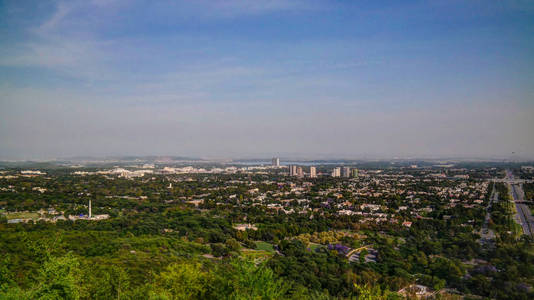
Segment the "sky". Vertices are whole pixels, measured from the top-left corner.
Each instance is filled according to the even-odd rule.
[[[141,155],[171,155],[210,158],[291,157],[297,158],[478,157],[482,158],[518,156],[534,159],[534,0],[323,1],[315,0],[206,0],[184,1],[102,0],[36,1],[0,0],[0,159],[50,159],[77,156]]]

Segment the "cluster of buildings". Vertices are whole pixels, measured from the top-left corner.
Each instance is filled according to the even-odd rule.
[[[122,168],[113,168],[115,169],[107,170],[103,170],[94,172],[84,171],[76,171],[72,173],[75,175],[85,176],[88,175],[117,175],[118,177],[129,178],[142,177],[146,174],[153,174],[154,172],[153,170],[149,169],[133,170],[133,171]]]
[[[318,174],[317,175],[317,170],[315,166],[309,166],[309,173],[304,173],[302,166],[293,165],[289,165],[289,176],[303,177],[306,175],[311,178],[316,178]],[[349,167],[336,167],[332,169],[331,174],[332,177],[341,177],[345,178],[358,177],[358,169],[354,168],[352,169]]]
[[[320,174],[315,166],[308,167],[293,165],[288,166],[290,176],[285,178],[273,177],[280,167],[280,158],[273,158],[271,166],[253,166],[204,169],[197,167],[167,167],[155,169],[150,168],[132,171],[122,168],[117,168],[93,172],[73,172],[79,175],[97,174],[116,175],[130,178],[142,174],[164,175],[165,189],[173,190],[173,183],[202,180],[207,183],[214,179],[212,186],[200,188],[192,195],[186,195],[166,200],[166,203],[187,203],[202,209],[210,205],[259,206],[273,213],[327,213],[342,216],[353,216],[359,218],[362,223],[396,222],[408,227],[415,218],[424,217],[438,208],[445,209],[453,209],[460,206],[466,208],[478,208],[483,206],[488,187],[488,181],[471,179],[469,170],[449,170],[446,175],[442,169],[436,168],[423,169],[403,168],[358,171],[358,169],[345,166],[329,168],[327,172]],[[218,173],[238,174],[222,184],[214,176],[207,175],[201,178],[197,176],[173,176],[177,174],[202,173]],[[357,180],[329,181],[318,190],[314,187],[318,182],[312,179],[319,175],[348,178],[359,176]],[[50,188],[39,186],[30,187],[32,192],[38,193],[53,192]],[[16,192],[25,188],[8,185],[0,188],[0,190]],[[108,216],[71,216],[72,219],[100,219]],[[114,196],[114,198],[136,198],[145,199],[151,195],[135,196]],[[239,176],[251,173],[261,175],[254,178],[265,178],[255,182],[251,176]],[[328,165],[320,168],[327,169]],[[54,218],[61,219],[61,215]]]
[[[47,174],[39,170],[23,170],[19,172],[23,175],[43,175]]]
[[[287,167],[289,168],[288,172],[289,176],[293,176],[302,178],[306,176],[310,178],[315,178],[318,176],[317,169],[314,165],[309,167],[309,172],[305,172],[302,166],[292,164]],[[354,168],[346,167],[336,167],[332,169],[331,174],[332,177],[338,177],[349,178],[358,176],[358,169]],[[280,159],[277,157],[273,157],[271,165],[273,167],[280,167]]]
[[[89,200],[88,211],[88,215],[80,214],[82,215],[69,215],[67,219],[64,215],[64,212],[58,211],[54,208],[42,209],[34,213],[32,212],[22,212],[25,217],[15,218],[8,218],[6,223],[10,224],[34,222],[42,221],[54,223],[58,221],[72,220],[70,221],[85,220],[98,221],[108,219],[110,216],[107,214],[102,214],[92,215],[92,209],[91,200]],[[21,212],[16,212],[15,214],[21,215]],[[9,213],[5,215],[9,217]]]
[[[361,224],[369,223],[374,224],[384,222],[399,224],[404,227],[410,227],[415,219],[428,217],[435,209],[452,209],[460,205],[467,209],[483,207],[488,187],[488,182],[455,177],[445,178],[436,178],[431,171],[426,174],[412,175],[398,171],[371,170],[359,172],[355,169],[345,168],[338,168],[340,177],[359,175],[358,180],[331,182],[319,190],[315,190],[316,181],[306,179],[317,175],[315,167],[311,167],[305,177],[302,166],[291,165],[289,169],[290,174],[296,178],[301,175],[302,180],[294,181],[290,177],[285,180],[273,180],[267,176],[262,181],[252,181],[248,178],[234,179],[225,185],[198,190],[198,194],[181,200],[202,209],[205,198],[218,205],[226,205],[242,207],[257,206],[273,213],[296,214],[321,214],[325,213],[358,218]],[[257,188],[263,186],[262,190]]]
[[[289,165],[289,176],[305,177],[304,176],[304,172],[302,167],[300,166],[293,165]],[[311,169],[310,172],[309,174],[311,174]],[[310,167],[313,168],[315,167]]]
[[[214,167],[209,169],[198,167],[189,166],[179,167],[172,167],[166,166],[160,169],[147,169],[131,170],[119,167],[107,170],[94,171],[76,171],[72,174],[82,176],[93,175],[112,175],[129,179],[138,177],[142,177],[146,175],[159,175],[182,174],[234,174],[242,172],[261,171],[267,171],[273,167],[267,166],[253,166],[239,167],[231,166],[223,168]]]
[[[354,168],[352,169],[349,167],[337,167],[333,169],[331,175],[333,177],[340,177],[347,178],[354,177],[358,177],[358,169]]]

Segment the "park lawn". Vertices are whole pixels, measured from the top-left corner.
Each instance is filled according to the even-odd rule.
[[[35,219],[39,218],[39,214],[34,212],[13,212],[11,213],[6,213],[5,215],[8,220],[15,219]]]
[[[274,252],[274,249],[272,244],[266,242],[260,241],[256,241],[256,250],[261,250],[269,252]]]
[[[273,252],[262,250],[243,249],[241,252],[242,256],[248,259],[256,260],[257,259],[266,259],[273,256]]]

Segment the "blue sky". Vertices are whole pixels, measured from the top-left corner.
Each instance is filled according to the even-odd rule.
[[[262,1],[156,1],[95,0],[91,1],[0,1],[0,159],[42,159],[80,155],[156,154],[207,157],[267,157],[276,155],[299,157],[371,157],[508,156],[513,152],[526,157],[534,157],[534,1],[297,1],[284,0]]]

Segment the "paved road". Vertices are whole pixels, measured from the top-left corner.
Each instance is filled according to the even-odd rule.
[[[511,171],[507,170],[506,173],[506,177],[509,181],[509,185],[513,199],[516,209],[519,222],[523,229],[524,234],[528,235],[533,236],[534,232],[534,217],[532,216],[530,208],[526,205],[519,202],[524,202],[524,195],[521,184],[513,184],[514,177]]]
[[[507,177],[506,178],[494,179],[492,180],[495,182],[500,182],[514,184],[532,183],[534,183],[534,180],[525,179],[521,179],[513,178],[511,179]]]

